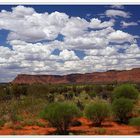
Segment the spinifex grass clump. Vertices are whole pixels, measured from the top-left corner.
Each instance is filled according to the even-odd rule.
[[[56,127],[57,131],[57,134],[62,135],[68,135],[69,133],[68,129],[70,125],[70,124],[74,118],[79,116],[80,114],[78,107],[74,104],[72,103],[60,102],[62,103],[53,103],[49,104],[41,114],[41,116],[45,119],[50,123],[52,127]]]
[[[135,117],[137,118],[133,118],[129,120],[129,125],[137,127],[137,129],[140,133],[140,117]]]

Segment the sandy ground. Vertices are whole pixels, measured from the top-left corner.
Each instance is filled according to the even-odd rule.
[[[91,122],[88,120],[84,118],[79,118],[81,119],[77,119],[83,124],[81,126],[71,127],[70,126],[71,135],[104,135],[140,135],[140,131],[139,133],[136,128],[131,126],[119,124],[115,122],[104,122],[102,125],[102,127],[93,127]],[[0,135],[53,135],[56,129],[55,128],[47,127],[49,126],[44,127],[34,126],[26,126],[20,129],[14,129],[8,128],[4,126],[0,130]]]

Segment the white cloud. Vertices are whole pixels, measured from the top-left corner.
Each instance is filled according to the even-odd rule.
[[[97,48],[98,49],[105,47],[109,44],[109,41],[107,37],[110,33],[114,32],[114,29],[110,27],[104,29],[98,30],[87,32],[80,36],[74,37],[66,37],[64,40],[64,42],[66,45],[62,47],[65,47],[69,49],[76,49],[80,50],[93,49]]]
[[[111,6],[110,7],[110,8],[119,9],[124,9],[124,6],[122,5],[113,5]]]
[[[10,33],[8,36],[8,38],[9,40],[18,39],[30,42],[38,41],[47,39],[48,40],[52,40],[56,38],[68,20],[68,15],[67,15],[64,13],[54,12],[50,14],[46,13],[40,14],[41,13],[37,13],[31,8],[20,6],[15,7],[17,8],[13,8],[12,12],[2,11],[0,14],[0,27],[1,29],[5,29],[10,31]]]
[[[127,22],[123,21],[122,20],[121,25],[123,28],[127,28],[129,26],[137,26],[139,24],[136,22]]]
[[[62,60],[67,60],[65,61],[70,60],[77,60],[78,58],[74,52],[75,51],[70,51],[66,49],[62,51],[61,51],[59,55],[61,59],[62,57]]]
[[[88,28],[89,24],[85,19],[82,19],[78,17],[71,17],[62,30],[61,33],[65,36],[71,37],[72,35],[72,37],[79,36],[86,32],[87,28]]]
[[[131,35],[120,30],[118,30],[109,34],[108,38],[110,42],[119,43],[123,43],[128,42],[132,43],[130,42],[134,42],[134,37]]]
[[[115,20],[113,20],[101,22],[102,21],[96,18],[92,18],[89,26],[91,27],[89,28],[98,29],[105,28],[114,26],[114,24]]]
[[[17,17],[23,17],[27,15],[31,15],[36,12],[35,11],[34,9],[30,7],[18,6],[17,7],[13,7],[12,10],[13,10],[13,14]]]
[[[136,44],[132,44],[128,49],[127,47],[126,53],[129,54],[134,54],[137,55],[135,54],[140,54],[140,47]],[[136,56],[132,56],[134,57]]]
[[[130,18],[130,13],[120,10],[108,9],[110,10],[106,10],[105,15],[108,17],[117,17]]]
[[[1,81],[8,81],[15,77],[18,73],[37,74],[58,74],[81,73],[97,71],[105,71],[111,69],[127,69],[135,67],[140,65],[140,48],[137,43],[137,36],[122,31],[114,29],[115,21],[114,19],[108,20],[101,20],[97,18],[93,18],[89,21],[83,18],[77,17],[71,17],[65,13],[55,12],[50,13],[50,14],[46,12],[42,13],[37,13],[33,8],[21,6],[18,6],[13,8],[11,12],[2,10],[0,13],[0,29],[4,29],[10,32],[7,37],[8,43],[12,49],[8,48],[9,47],[0,46],[0,69]],[[114,17],[118,16],[125,17],[129,16],[129,13],[122,14],[123,11],[118,13],[106,14],[110,17]],[[60,35],[64,36],[61,41],[54,39]],[[82,57],[78,56],[82,54],[77,55],[76,51],[80,51],[84,54]],[[60,50],[58,54],[52,53],[56,50]],[[123,53],[119,50],[123,49]],[[116,12],[121,10],[115,10]],[[45,40],[42,42],[40,41]]]

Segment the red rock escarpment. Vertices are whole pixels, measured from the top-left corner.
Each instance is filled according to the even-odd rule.
[[[98,72],[82,74],[72,74],[60,76],[61,75],[31,75],[21,74],[16,77],[12,82],[12,83],[23,84],[31,84],[36,83],[49,84],[58,84],[63,83],[67,84],[72,83],[96,83],[101,84],[118,83],[122,83],[126,82],[135,83],[140,83],[140,68],[135,68],[131,70],[128,70],[118,71],[114,70],[105,72]]]

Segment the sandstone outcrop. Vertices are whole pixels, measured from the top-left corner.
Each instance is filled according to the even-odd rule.
[[[86,83],[103,84],[120,83],[130,82],[131,83],[140,83],[140,68],[135,68],[131,70],[125,70],[119,71],[113,70],[105,72],[96,72],[92,73],[78,74],[72,74],[60,76],[61,75],[31,75],[21,74],[16,77],[12,82],[12,83],[23,84],[31,84],[35,83],[50,84],[58,84],[63,83],[68,84],[77,83]]]

